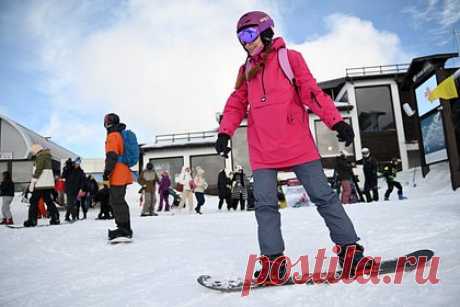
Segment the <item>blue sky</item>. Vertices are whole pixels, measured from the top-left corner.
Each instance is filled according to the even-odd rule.
[[[456,51],[453,29],[460,31],[460,1],[445,0],[417,1],[245,1],[149,1],[145,0],[107,1],[26,1],[2,0],[0,7],[0,112],[78,153],[84,157],[103,157],[104,130],[101,123],[104,113],[114,111],[138,134],[141,142],[152,142],[156,134],[214,129],[216,125],[214,114],[222,109],[235,79],[235,72],[244,59],[244,54],[235,38],[234,29],[236,20],[244,11],[257,9],[269,12],[275,20],[275,32],[284,37],[289,45],[301,51],[318,80],[342,77],[346,67],[402,63],[409,62],[412,57]],[[460,65],[459,60],[450,65]]]

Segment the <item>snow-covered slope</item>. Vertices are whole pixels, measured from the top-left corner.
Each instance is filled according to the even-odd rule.
[[[239,293],[227,294],[213,292],[198,285],[195,278],[201,274],[228,276],[243,275],[249,254],[258,254],[254,213],[217,211],[217,198],[208,197],[203,216],[183,214],[141,218],[136,185],[130,186],[128,194],[135,240],[132,244],[110,245],[106,244],[107,228],[113,227],[113,221],[95,221],[96,211],[90,211],[90,219],[70,225],[25,229],[0,228],[1,259],[0,266],[0,306],[262,306],[458,306],[460,283],[460,192],[451,191],[446,164],[435,165],[426,179],[421,179],[420,172],[416,172],[416,188],[412,186],[412,172],[399,175],[410,200],[347,205],[346,209],[353,220],[368,255],[392,257],[423,248],[433,249],[440,258],[439,284],[422,286],[415,283],[414,274],[407,275],[402,285],[373,285],[345,284],[308,286],[294,286],[256,290],[248,297],[242,298]],[[282,209],[283,232],[287,249],[285,253],[293,258],[306,254],[313,258],[318,248],[327,248],[329,257],[332,245],[323,222],[314,207]],[[12,205],[14,218],[18,224],[24,220],[27,208],[17,197]],[[387,187],[382,182],[380,193]]]

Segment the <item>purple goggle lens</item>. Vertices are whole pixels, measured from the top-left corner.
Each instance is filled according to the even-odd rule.
[[[255,27],[251,27],[244,29],[239,32],[238,33],[238,37],[241,43],[242,42],[244,44],[250,43],[256,40],[259,35],[259,32],[257,28]]]

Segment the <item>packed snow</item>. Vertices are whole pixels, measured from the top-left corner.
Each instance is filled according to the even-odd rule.
[[[241,297],[240,293],[219,293],[200,286],[195,279],[202,274],[226,277],[243,276],[249,254],[258,254],[258,248],[254,212],[230,212],[217,210],[217,198],[208,196],[202,215],[190,214],[185,210],[179,213],[154,217],[140,217],[138,185],[130,186],[127,199],[130,203],[134,241],[130,244],[107,245],[107,229],[115,226],[113,221],[94,220],[99,210],[91,209],[88,219],[74,224],[26,229],[0,228],[1,255],[0,272],[0,306],[262,306],[457,306],[460,299],[460,192],[451,189],[447,164],[437,164],[425,180],[417,169],[414,188],[413,171],[398,175],[409,199],[398,202],[395,190],[390,201],[367,204],[361,203],[346,205],[346,210],[352,219],[368,255],[391,258],[419,249],[432,249],[441,260],[438,276],[439,284],[418,285],[413,274],[408,274],[401,285],[343,284],[306,286],[302,285],[260,289],[251,292],[248,297]],[[283,233],[287,249],[285,253],[293,259],[303,255],[314,257],[318,248],[328,248],[328,257],[332,255],[328,232],[316,209],[312,207],[282,209]],[[12,207],[15,223],[23,223],[27,213],[27,206],[16,197]],[[385,183],[381,182],[379,191],[382,196],[386,188]],[[38,223],[48,223],[44,219]]]

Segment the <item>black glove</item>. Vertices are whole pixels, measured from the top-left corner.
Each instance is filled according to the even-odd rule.
[[[215,148],[218,154],[226,158],[228,158],[227,153],[232,149],[228,147],[229,139],[230,141],[230,136],[224,133],[219,133],[218,136],[217,140],[215,144]]]
[[[345,142],[345,146],[348,146],[353,142],[354,138],[354,133],[353,129],[350,125],[343,121],[340,121],[333,126],[333,130],[334,130],[338,132],[337,136],[340,142]]]

